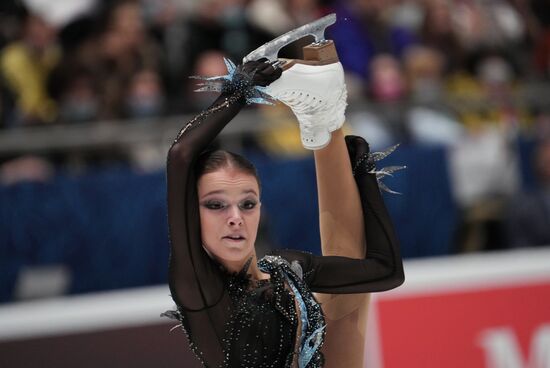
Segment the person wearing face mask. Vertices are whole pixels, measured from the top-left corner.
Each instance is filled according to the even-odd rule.
[[[169,284],[177,309],[163,314],[179,321],[189,340],[190,346],[204,367],[322,367],[326,363],[321,350],[326,335],[333,333],[327,326],[327,319],[333,312],[322,307],[319,302],[323,294],[359,294],[392,289],[403,283],[404,275],[398,243],[380,193],[368,145],[363,138],[354,136],[343,137],[342,128],[347,96],[341,64],[337,60],[322,64],[296,62],[282,72],[277,63],[260,60],[246,62],[237,68],[228,63],[230,82],[224,83],[221,94],[212,105],[183,126],[168,152],[167,171],[168,218],[171,248]],[[321,235],[324,256],[289,250],[277,250],[258,261],[254,247],[260,216],[260,184],[254,166],[242,156],[224,151],[212,151],[208,149],[210,143],[247,103],[261,101],[266,93],[289,105],[298,118],[303,146],[314,151],[318,181]],[[335,367],[339,363],[334,351],[324,352]],[[361,339],[360,335],[350,330],[349,339]]]

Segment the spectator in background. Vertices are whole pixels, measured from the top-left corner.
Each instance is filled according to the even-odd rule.
[[[164,110],[164,97],[162,85],[159,75],[155,70],[149,69],[142,69],[132,76],[126,95],[125,107],[126,107],[125,115],[131,118],[145,118],[158,116],[162,114]]]
[[[59,100],[60,112],[60,122],[74,122],[76,123],[92,121],[96,119],[98,115],[99,105],[98,82],[90,72],[83,68],[79,68],[72,73],[68,74],[66,82]]]
[[[101,80],[99,71],[101,67],[101,62],[99,46],[99,37],[97,33],[97,21],[92,15],[86,15],[73,20],[60,29],[59,36],[60,44],[63,49],[63,58],[51,74],[48,85],[51,94],[59,103],[59,119],[61,123],[82,122],[92,121],[98,119],[100,106],[100,89]]]
[[[467,134],[452,147],[448,154],[451,186],[456,202],[463,211],[459,250],[464,251],[496,249],[504,246],[501,229],[507,200],[518,190],[520,177],[516,140],[519,125],[527,119],[522,110],[515,91],[515,76],[513,64],[501,53],[490,51],[482,51],[473,58],[469,69],[474,74],[457,76],[449,83],[451,102],[465,127]]]
[[[452,4],[445,0],[427,0],[425,3],[425,11],[423,23],[420,32],[422,43],[426,46],[439,50],[444,58],[444,71],[449,72],[454,71],[462,66],[464,61],[464,51],[461,45],[453,27],[453,20],[451,15],[452,11]]]
[[[464,137],[464,130],[449,106],[445,98],[444,82],[443,75],[444,64],[442,55],[436,50],[421,46],[410,46],[404,55],[402,64],[394,56],[386,54],[376,56],[370,66],[371,79],[369,85],[369,95],[373,103],[361,113],[350,114],[351,122],[358,134],[366,134],[383,147],[398,142],[406,142],[411,140],[418,143],[452,145]]]
[[[56,91],[56,95],[61,104],[61,118],[66,122],[75,122],[101,119],[105,120],[138,117],[158,116],[164,112],[163,54],[159,45],[149,34],[142,18],[142,9],[139,2],[130,0],[121,0],[113,3],[99,13],[98,19],[92,16],[86,17],[76,20],[62,31],[62,37],[66,51],[62,64],[58,67],[50,84]],[[144,106],[137,106],[138,101],[142,102]]]
[[[99,118],[108,119],[126,117],[126,93],[131,84],[134,77],[138,72],[145,69],[159,77],[162,62],[160,49],[158,45],[148,34],[143,21],[139,2],[128,0],[121,0],[108,9],[108,18],[106,26],[99,38],[100,68],[95,70],[100,81],[100,91],[101,101]]]
[[[362,107],[360,111],[350,111],[348,118],[355,134],[370,137],[371,145],[374,149],[380,149],[396,143],[408,141],[409,136],[405,126],[405,122],[408,105],[407,86],[405,76],[401,64],[397,58],[390,54],[381,54],[374,57],[369,65],[370,80],[366,87],[366,93],[369,97],[368,104]]]
[[[272,39],[273,35],[258,27],[250,22],[245,9],[247,4],[245,0],[208,0],[199,2],[193,15],[185,19],[185,32],[188,36],[183,44],[179,45],[185,54],[185,62],[181,65],[184,69],[181,74],[185,80],[176,81],[180,85],[187,85],[187,76],[194,75],[194,69],[203,53],[213,50],[221,52],[237,64],[249,52]],[[179,98],[179,106],[187,110],[193,110],[192,106],[184,106]],[[188,91],[183,90],[183,96]]]
[[[506,221],[506,236],[509,247],[517,247],[550,245],[550,137],[540,141],[535,149],[533,162],[538,181],[535,187],[531,190],[520,194],[511,201],[508,209]]]
[[[434,106],[442,105],[445,101],[444,80],[444,57],[441,52],[434,48],[423,46],[413,46],[407,50],[404,56],[403,64],[411,100],[414,104],[424,104]]]
[[[465,133],[463,125],[459,122],[456,115],[447,103],[444,76],[445,61],[442,53],[435,49],[422,46],[413,46],[405,53],[404,60],[405,73],[407,78],[410,104],[405,123],[412,140],[419,143],[429,144],[452,145],[456,144],[463,138]]]
[[[408,108],[408,98],[406,81],[402,66],[398,59],[390,54],[381,54],[373,57],[369,66],[370,81],[368,85],[368,94],[372,103],[366,108],[367,114],[362,114],[362,121],[356,121],[354,128],[357,134],[365,134],[367,137],[369,133],[378,135],[381,138],[385,136],[384,144],[408,141],[409,136],[405,126],[406,115]],[[382,129],[386,131],[385,135],[381,133]]]
[[[188,57],[190,50],[183,47],[189,38],[195,36],[188,33],[186,28],[186,24],[183,20],[189,18],[198,5],[199,1],[181,0],[141,0],[143,17],[145,23],[150,33],[161,49],[163,56],[162,84],[165,95],[164,110],[177,111],[181,105],[180,96],[182,89],[182,81],[184,78],[184,72],[189,72]]]
[[[339,57],[346,71],[354,73],[365,81],[369,79],[369,66],[376,55],[383,54],[391,54],[399,59],[407,48],[416,42],[416,36],[405,28],[388,24],[384,18],[384,11],[388,6],[387,2],[380,0],[347,0],[335,3],[335,8],[339,21],[327,30],[328,36],[335,41]]]
[[[531,22],[541,26],[536,28],[537,32],[532,32],[535,34],[533,56],[535,65],[540,73],[548,79],[550,76],[550,6],[546,0],[532,0],[530,1],[533,14],[533,18],[537,18],[539,22]]]
[[[517,10],[507,0],[478,1],[472,0],[461,0],[453,3],[452,22],[456,34],[459,38],[462,46],[468,49],[473,50],[490,47],[503,47],[510,48],[519,46],[523,40],[526,32],[525,24]]]
[[[47,81],[50,74],[59,62],[62,54],[57,44],[57,32],[56,28],[39,15],[27,12],[23,15],[24,19],[20,38],[7,44],[0,54],[0,73],[4,81],[6,89],[14,96],[15,102],[14,110],[9,115],[7,125],[25,125],[47,123],[54,121],[58,115],[56,102],[52,99],[47,90]]]

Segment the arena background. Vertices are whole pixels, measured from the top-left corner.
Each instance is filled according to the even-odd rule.
[[[282,33],[334,11],[339,21],[326,32],[334,40],[345,71],[349,95],[347,132],[365,136],[375,151],[401,142],[399,149],[380,164],[409,167],[384,181],[387,186],[401,194],[385,196],[405,257],[406,282],[402,289],[374,296],[370,315],[366,359],[368,367],[456,367],[535,368],[550,366],[550,6],[544,0],[333,0],[120,0],[25,0],[0,3],[0,367],[198,366],[187,348],[184,334],[158,315],[173,307],[166,284],[168,252],[164,157],[180,126],[212,101],[213,95],[193,93],[192,75],[225,75],[224,56],[236,62],[256,47]],[[314,167],[311,153],[301,149],[298,127],[289,109],[279,106],[251,106],[223,131],[218,146],[246,154],[258,167],[262,182],[262,221],[258,245],[260,252],[285,246],[319,253],[318,217]],[[302,40],[281,51],[283,57],[299,57],[301,47],[310,40]]]

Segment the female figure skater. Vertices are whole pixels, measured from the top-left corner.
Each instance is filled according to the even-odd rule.
[[[325,65],[308,65],[296,64],[281,75],[281,69],[271,63],[259,60],[247,62],[231,72],[231,80],[225,84],[221,94],[211,107],[198,115],[183,127],[169,151],[167,164],[168,208],[171,248],[169,285],[178,310],[166,314],[179,320],[188,337],[192,349],[205,367],[322,367],[324,361],[321,349],[325,336],[326,326],[323,310],[312,293],[342,294],[363,293],[387,290],[399,286],[404,280],[402,262],[392,226],[381,197],[375,175],[369,173],[368,144],[360,137],[343,137],[342,128],[346,99],[345,87],[340,63]],[[298,251],[280,250],[258,261],[254,247],[260,215],[260,185],[254,167],[241,156],[223,151],[209,151],[208,146],[217,135],[246,104],[266,90],[292,107],[300,123],[303,144],[308,148],[314,149],[319,190],[322,240],[325,254],[349,253],[350,258],[338,256],[316,256]],[[313,91],[318,88],[330,91],[332,97],[319,103]],[[312,88],[311,96],[302,88]]]

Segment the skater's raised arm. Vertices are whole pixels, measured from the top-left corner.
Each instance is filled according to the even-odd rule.
[[[221,298],[223,291],[223,284],[219,268],[206,253],[202,246],[200,230],[196,175],[194,171],[195,164],[199,156],[209,145],[225,126],[230,122],[246,103],[246,94],[240,90],[234,90],[221,94],[211,106],[184,125],[168,152],[167,165],[168,220],[171,249],[169,277],[172,296],[178,305],[186,309],[197,310],[214,305]],[[261,62],[249,62],[243,66],[243,72],[249,77],[251,85],[266,85],[278,77],[281,71],[270,64]]]

